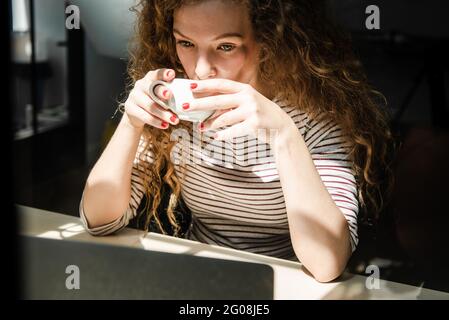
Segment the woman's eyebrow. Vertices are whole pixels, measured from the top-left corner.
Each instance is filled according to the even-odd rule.
[[[243,35],[237,32],[227,32],[229,33],[225,33],[214,38],[213,41],[218,40],[223,38],[232,37],[238,37],[243,38]],[[174,28],[173,27],[173,32],[176,33],[177,33],[183,37],[184,37],[190,40],[190,38],[184,35],[178,30]]]

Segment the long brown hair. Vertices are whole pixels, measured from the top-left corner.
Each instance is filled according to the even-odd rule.
[[[392,177],[389,159],[389,149],[393,141],[388,122],[388,113],[385,108],[383,96],[369,86],[360,62],[354,55],[349,37],[338,29],[326,16],[324,2],[319,0],[258,0],[232,1],[247,6],[256,42],[260,44],[260,63],[258,67],[258,75],[262,83],[269,85],[280,99],[308,113],[311,118],[325,115],[327,119],[339,124],[347,138],[353,145],[350,153],[358,186],[358,197],[363,214],[359,218],[377,218],[392,185]],[[135,34],[130,46],[130,58],[128,68],[129,77],[128,90],[149,71],[160,68],[173,68],[181,78],[185,73],[176,53],[175,42],[172,33],[174,11],[181,6],[205,0],[143,0],[131,9],[137,13],[137,20]],[[170,139],[172,128],[164,130],[146,126],[144,132],[147,150],[151,149],[154,155],[154,162],[147,170],[146,192],[147,198],[145,229],[153,216],[160,229],[164,232],[157,210],[161,202],[161,187],[163,183],[170,187],[171,193],[166,214],[177,235],[179,227],[174,210],[180,198],[181,182],[175,174],[174,165],[170,160],[170,151],[174,144]],[[189,127],[185,122],[181,126]]]

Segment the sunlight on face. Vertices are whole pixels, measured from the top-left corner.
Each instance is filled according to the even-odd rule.
[[[187,75],[191,79],[223,78],[250,84],[256,87],[257,81],[257,65],[258,47],[253,38],[252,29],[247,10],[245,6],[218,0],[211,0],[192,5],[186,5],[175,11],[174,16],[173,36],[175,37],[177,53]]]

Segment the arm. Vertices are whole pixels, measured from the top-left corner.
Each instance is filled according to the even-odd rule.
[[[113,136],[99,159],[90,173],[85,186],[82,201],[84,213],[90,228],[107,224],[121,217],[126,210],[129,204],[131,193],[131,177],[133,162],[136,154],[139,141],[143,128],[139,129],[130,124],[125,113]]]
[[[322,180],[316,168],[303,137],[291,119],[277,137],[273,152],[275,157],[286,205],[292,244],[297,257],[319,282],[327,282],[337,278],[343,271],[352,252],[348,222],[340,209],[332,198]]]
[[[125,103],[125,112],[113,136],[89,175],[85,187],[80,207],[81,217],[89,232],[97,234],[105,234],[124,226],[132,214],[128,214],[132,191],[132,185],[134,181],[134,196],[139,193],[137,198],[141,198],[143,191],[136,191],[142,184],[137,177],[132,182],[133,164],[145,124],[164,130],[168,128],[169,124],[178,124],[179,120],[170,112],[157,105],[149,96],[148,89],[152,81],[157,80],[171,81],[175,76],[175,72],[170,69],[159,69],[148,72],[142,79],[137,80]],[[170,92],[160,85],[156,93],[162,101],[170,98]],[[137,205],[134,200],[133,205],[133,215]]]

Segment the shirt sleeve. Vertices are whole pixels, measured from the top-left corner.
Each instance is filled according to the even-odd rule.
[[[87,221],[83,205],[84,192],[81,198],[79,209],[81,221],[89,234],[96,236],[105,236],[119,231],[128,225],[130,220],[136,216],[139,205],[145,193],[144,181],[146,177],[145,171],[153,162],[153,156],[151,152],[141,158],[144,146],[144,138],[141,136],[135,158],[133,162],[131,181],[131,198],[127,209],[121,217],[107,224],[95,227],[90,227]]]
[[[352,145],[344,136],[340,127],[333,122],[324,120],[319,122],[305,118],[300,129],[309,150],[316,168],[324,184],[335,203],[342,213],[347,221],[350,233],[350,238],[352,253],[356,249],[358,242],[358,234],[357,217],[359,210],[359,206],[357,185],[352,161],[349,157],[349,152]]]

